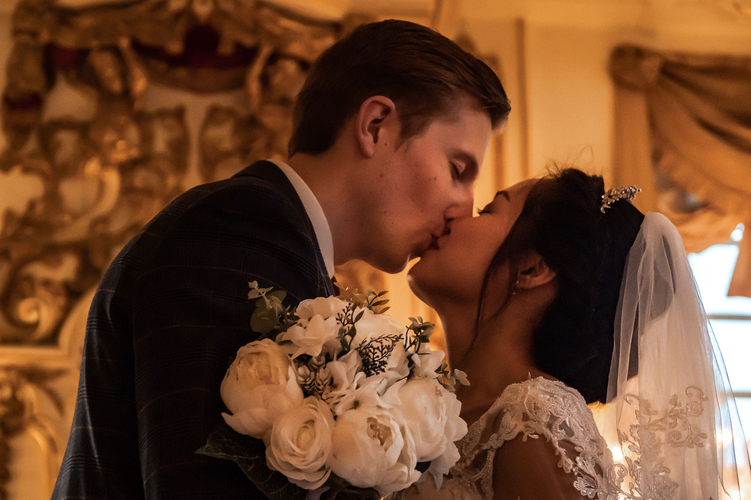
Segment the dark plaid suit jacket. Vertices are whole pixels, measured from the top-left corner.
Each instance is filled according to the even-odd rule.
[[[247,298],[249,280],[287,291],[290,306],[305,298],[330,295],[333,291],[313,228],[300,199],[282,171],[270,162],[257,162],[230,179],[197,187],[185,193],[161,212],[120,252],[102,279],[89,312],[77,404],[69,441],[53,495],[53,499],[248,499],[263,498],[234,462],[194,454],[222,421],[223,404],[218,390],[228,364],[238,348],[256,338],[248,326],[254,303]]]

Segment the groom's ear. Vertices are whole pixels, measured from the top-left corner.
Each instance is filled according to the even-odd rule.
[[[519,263],[519,272],[517,278],[516,288],[521,289],[532,289],[545,284],[549,283],[555,279],[556,273],[550,268],[542,257],[536,252],[529,252],[523,257]]]
[[[364,155],[369,158],[375,154],[376,149],[376,145],[382,136],[381,132],[384,122],[388,118],[395,118],[395,104],[390,98],[383,96],[377,95],[367,98],[361,105],[355,118],[356,132],[357,139],[361,150]]]

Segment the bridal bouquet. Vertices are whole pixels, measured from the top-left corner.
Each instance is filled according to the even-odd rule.
[[[460,404],[452,391],[456,381],[467,384],[464,373],[448,370],[441,351],[431,351],[428,341],[434,325],[415,318],[407,328],[386,314],[384,294],[348,292],[339,297],[322,297],[303,301],[294,309],[283,307],[284,292],[260,287],[251,281],[249,298],[257,301],[250,327],[263,337],[240,348],[221,385],[221,396],[231,414],[221,414],[228,426],[210,435],[207,445],[198,453],[235,460],[251,480],[270,498],[289,499],[346,496],[351,493],[360,498],[376,498],[404,489],[419,480],[424,473],[432,473],[438,486],[460,456],[454,443],[467,433],[467,425],[459,416]]]

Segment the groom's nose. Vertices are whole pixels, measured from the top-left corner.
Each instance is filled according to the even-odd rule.
[[[451,205],[446,209],[445,218],[447,221],[459,218],[471,217],[473,208],[474,198],[473,185],[460,190],[457,194]]]

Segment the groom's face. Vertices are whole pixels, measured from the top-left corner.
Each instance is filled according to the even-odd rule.
[[[380,173],[373,182],[370,215],[368,224],[369,263],[387,272],[399,272],[412,260],[434,246],[437,238],[444,234],[449,221],[472,216],[474,185],[487,148],[492,130],[490,119],[474,100],[460,97],[459,102],[449,115],[435,118],[422,133],[399,144],[395,143],[381,165]]]

